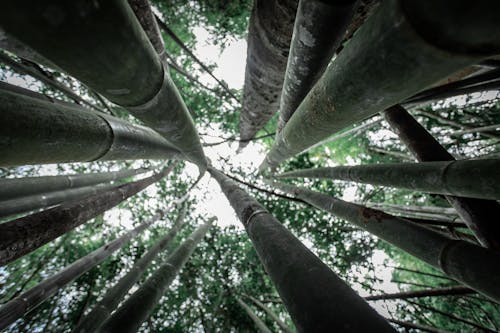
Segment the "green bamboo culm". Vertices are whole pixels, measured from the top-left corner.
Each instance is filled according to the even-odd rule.
[[[283,332],[288,333],[295,333],[270,309],[265,305],[257,299],[253,297],[248,295],[243,295],[249,299],[256,305],[261,309],[270,317],[274,320]]]
[[[448,276],[462,283],[496,301],[500,303],[500,266],[496,263],[500,262],[500,253],[473,244],[466,241],[450,239],[442,234],[416,224],[404,219],[384,213],[384,212],[341,200],[328,195],[303,188],[273,181],[267,181],[270,185],[292,195],[296,198],[300,199],[319,209],[326,211],[355,225],[371,233],[442,271]]]
[[[13,166],[31,164],[82,162],[101,160],[162,159],[169,159],[178,157],[180,152],[171,146],[168,142],[152,129],[143,126],[131,124],[114,117],[85,110],[76,105],[70,106],[66,103],[52,102],[36,93],[31,92],[0,82],[0,166]]]
[[[369,165],[329,167],[289,171],[274,177],[278,178],[315,178],[351,181],[375,185],[395,187],[432,193],[462,196],[467,197],[500,200],[500,159],[483,159],[479,160],[468,160],[437,162],[405,163],[377,164]]]
[[[79,201],[66,203],[62,205],[0,224],[0,265],[4,265],[34,250],[71,230],[115,206],[132,196],[167,176],[177,164],[174,162],[167,168],[149,177],[125,184],[117,185],[112,189],[86,198]]]
[[[6,32],[33,49],[57,65],[66,72],[116,104],[124,107],[135,116],[160,134],[187,159],[195,163],[203,170],[206,166],[206,161],[199,138],[192,119],[179,93],[131,8],[125,0],[102,0],[90,2],[83,0],[68,1],[60,0],[41,1],[25,0],[4,5],[0,14],[0,24]],[[39,13],[51,13],[45,15]]]
[[[310,90],[321,76],[328,65],[344,36],[358,4],[357,0],[345,1],[300,0],[298,6],[285,76],[280,100],[279,115],[276,132],[280,132]]]
[[[271,331],[265,324],[252,310],[249,306],[238,297],[235,297],[235,298],[237,302],[244,310],[250,318],[253,321],[259,332],[264,333],[271,333]]]
[[[152,170],[145,168],[139,168],[137,169],[126,169],[117,171],[96,173],[49,176],[16,178],[4,178],[0,179],[0,200],[5,200],[34,195],[44,193],[88,186],[119,180],[141,174]]]
[[[382,2],[346,45],[308,94],[280,133],[261,166],[261,170],[277,167],[280,163],[309,148],[318,142],[354,123],[358,122],[414,95],[418,92],[459,70],[481,60],[481,58],[500,53],[500,41],[497,34],[490,32],[499,30],[500,22],[494,13],[500,11],[500,2],[491,0],[485,1],[483,5],[474,6],[474,15],[469,11],[469,7],[452,0],[434,2],[403,0],[390,0]],[[446,12],[446,19],[441,18],[440,12]],[[429,26],[435,30],[429,32]]]
[[[102,333],[115,332],[136,332],[152,311],[159,301],[168,287],[175,278],[198,244],[204,237],[215,218],[211,218],[208,222],[199,227],[177,248],[143,285],[123,303],[103,325],[98,331]]]
[[[81,200],[89,196],[94,195],[113,189],[117,185],[109,184],[97,184],[99,185],[89,186],[40,194],[9,200],[0,201],[0,217],[4,217],[36,210],[41,209],[45,209],[65,202],[69,202],[77,200]]]
[[[107,291],[102,298],[84,318],[80,322],[72,331],[74,333],[89,333],[96,332],[109,317],[112,312],[119,304],[123,298],[130,289],[140,278],[144,273],[148,266],[158,255],[158,254],[169,246],[172,240],[183,225],[186,213],[187,205],[184,205],[175,223],[169,232],[163,237],[141,257],[127,273],[112,287]]]
[[[208,168],[210,173],[217,181],[246,230],[253,245],[265,269],[277,290],[293,321],[298,332],[329,332],[340,331],[348,333],[361,332],[396,332],[389,323],[378,314],[353,290],[344,282],[326,265],[306,247],[260,204],[250,196],[228,177],[213,168]]]
[[[155,215],[132,230],[126,233],[120,237],[106,244],[85,256],[79,259],[63,269],[7,303],[0,308],[0,329],[3,329],[28,312],[35,308],[51,296],[62,289],[63,287],[102,262],[126,243],[144,230],[163,216],[164,212]]]

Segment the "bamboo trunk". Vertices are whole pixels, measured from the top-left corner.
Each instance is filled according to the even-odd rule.
[[[365,297],[365,300],[373,301],[378,300],[403,299],[414,298],[429,297],[444,296],[465,295],[477,293],[472,289],[465,287],[457,286],[459,287],[448,287],[432,289],[411,291],[406,291],[389,294],[372,295]]]
[[[112,189],[116,187],[116,185],[108,184],[97,184],[99,185],[89,186],[46,193],[38,195],[34,195],[10,200],[0,201],[0,217],[4,217],[27,212],[34,211],[40,209],[44,209],[64,203],[72,202],[78,200],[82,200],[90,196],[99,194]]]
[[[94,2],[90,3],[86,0],[64,1],[60,0],[42,1],[29,0],[22,2],[5,3],[0,14],[0,22],[5,31],[55,63],[65,71],[116,104],[122,106],[143,122],[157,131],[187,159],[197,164],[203,170],[206,165],[206,160],[192,119],[180,95],[129,5],[123,0],[114,0]],[[48,12],[54,15],[39,15]]]
[[[110,172],[68,175],[48,176],[0,179],[0,200],[11,199],[21,197],[73,188],[76,188],[114,181],[130,177],[150,171],[151,170],[143,167],[138,169],[127,169],[118,171]]]
[[[271,333],[271,331],[265,324],[252,310],[248,305],[239,298],[235,297],[237,302],[244,310],[250,318],[261,333]]]
[[[0,265],[4,265],[34,250],[73,229],[113,207],[139,192],[168,175],[175,165],[174,163],[162,171],[147,178],[125,184],[115,186],[114,189],[89,197],[80,201],[66,203],[62,205],[37,213],[0,224]]]
[[[15,61],[9,57],[3,52],[0,52],[0,61],[12,68],[14,71],[19,73],[23,75],[28,75],[42,82],[48,86],[56,90],[61,92],[65,95],[79,104],[84,104],[90,107],[99,111],[104,112],[104,111],[80,97],[69,88],[54,80],[49,78],[38,71],[23,64]]]
[[[136,332],[144,321],[154,309],[168,287],[175,278],[181,269],[204,236],[213,222],[213,217],[208,222],[200,226],[168,257],[165,263],[160,266],[147,281],[123,303],[103,325],[98,332]]]
[[[137,227],[85,256],[79,259],[63,269],[7,303],[0,308],[0,330],[5,328],[19,318],[39,305],[51,296],[59,291],[66,285],[99,264],[120,248],[127,242],[163,216],[163,212],[142,223]]]
[[[400,139],[419,161],[453,161],[454,157],[445,150],[433,136],[411,116],[403,107],[396,105],[386,110],[383,114],[386,120]],[[496,201],[490,200],[466,198],[447,195],[446,198],[464,221],[473,232],[476,237],[483,246],[500,250],[500,224],[496,223],[497,217],[495,213],[500,211],[500,205]]]
[[[298,170],[287,172],[276,176],[276,178],[313,178],[343,180],[375,185],[393,187],[432,193],[487,199],[500,200],[500,159],[482,159],[480,160],[466,160],[441,162],[403,163],[329,167]]]
[[[146,270],[148,266],[158,255],[162,251],[167,248],[183,224],[186,212],[186,204],[184,206],[171,230],[143,255],[134,265],[115,285],[108,289],[102,298],[72,331],[74,333],[89,333],[96,332],[109,317],[113,310],[115,310],[123,298],[134,284],[139,280]]]
[[[448,276],[466,285],[498,302],[500,301],[500,266],[496,263],[500,262],[500,253],[460,240],[453,240],[441,234],[403,219],[385,213],[381,211],[348,202],[317,192],[277,182],[271,182],[273,186],[297,197],[319,209],[329,212],[338,217],[346,220],[386,241],[420,259],[443,272]]]
[[[13,166],[17,165],[72,162],[83,162],[100,160],[151,159],[159,159],[174,158],[181,154],[156,132],[146,127],[131,124],[117,118],[84,110],[77,106],[69,107],[66,103],[50,102],[38,94],[31,92],[24,93],[24,89],[16,88],[6,84],[0,83],[0,166]]]
[[[295,326],[299,332],[332,332],[336,331],[351,332],[394,332],[394,329],[328,267],[306,247],[261,205],[227,177],[213,168],[209,168],[210,174],[216,179],[244,226],[266,271],[269,275],[293,320]]]
[[[294,333],[275,313],[261,302],[255,298],[251,296],[247,295],[244,296],[250,299],[250,300],[260,308],[276,322],[281,329],[282,330],[286,333]]]
[[[255,0],[251,14],[248,30],[248,44],[242,107],[240,115],[240,148],[245,147],[258,131],[263,128],[266,124],[279,109],[280,97],[286,70],[288,54],[293,33],[294,21],[299,0]]]
[[[289,56],[281,96],[277,132],[280,132],[307,94],[324,72],[344,36],[359,2],[355,0],[347,1],[300,0],[295,20]]]
[[[498,29],[500,22],[491,12],[500,10],[500,3],[492,1],[483,6],[476,6],[476,16],[471,16],[469,10],[452,0],[433,2],[384,0],[339,54],[308,94],[281,132],[261,166],[261,170],[277,167],[280,163],[309,148],[316,143],[347,127],[408,98],[425,88],[459,70],[500,51],[500,43],[497,34],[491,34],[492,29]],[[447,13],[446,20],[441,20],[438,9]],[[484,36],[481,40],[471,36]],[[431,32],[427,29],[431,26],[435,29]]]

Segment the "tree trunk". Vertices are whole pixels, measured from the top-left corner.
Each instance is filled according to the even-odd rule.
[[[437,15],[438,11],[427,10],[428,2],[392,1],[382,1],[373,15],[369,17],[311,90],[281,132],[261,166],[261,170],[277,167],[280,163],[309,148],[316,143],[349,126],[404,100],[439,80],[460,69],[479,61],[481,57],[498,53],[500,48],[497,38],[491,31],[492,27],[498,28],[500,22],[493,16],[487,14],[496,9],[489,6],[477,6],[477,16],[470,16],[468,11],[461,7],[453,0],[439,1],[437,7],[447,13],[447,20],[440,20],[441,15]],[[485,37],[480,42],[475,38],[466,38],[475,34]],[[431,33],[427,30],[430,25],[436,30]],[[444,35],[436,35],[436,31],[441,31]],[[500,4],[495,4],[495,8],[500,10]],[[460,29],[451,28],[459,25]]]
[[[63,190],[65,189],[76,188],[114,181],[130,177],[150,171],[151,170],[143,167],[138,169],[127,169],[118,171],[97,173],[50,176],[48,176],[0,179],[0,200],[12,199],[14,198],[30,196],[37,194]]]
[[[269,275],[292,318],[296,327],[299,332],[330,332],[340,330],[344,332],[394,332],[393,328],[380,316],[354,291],[315,255],[308,249],[261,205],[227,177],[213,168],[209,168],[210,174],[216,179],[244,226],[266,271]]]
[[[128,2],[140,24],[147,36],[162,61],[165,56],[166,52],[163,39],[160,32],[155,16],[152,11],[150,5],[149,0],[128,0]]]
[[[10,200],[0,201],[0,217],[10,216],[16,214],[24,213],[41,209],[45,209],[66,202],[70,202],[78,200],[82,200],[90,196],[99,194],[112,189],[116,187],[116,185],[108,184],[100,184],[96,185],[58,191],[43,194],[24,197]]]
[[[0,88],[0,166],[12,166],[30,164],[59,163],[70,162],[82,162],[102,160],[147,159],[164,159],[179,156],[179,152],[157,133],[149,128],[138,125],[133,125],[117,118],[110,116],[87,111],[77,106],[68,107],[67,104],[47,101],[46,98],[32,92],[21,95],[25,90],[1,83]]]
[[[166,260],[146,281],[146,282],[123,303],[103,325],[98,332],[136,332],[152,311],[159,301],[168,287],[175,278],[181,269],[204,236],[213,222],[213,217],[208,222],[198,227]]]
[[[442,271],[450,277],[497,301],[500,301],[500,264],[500,253],[464,241],[451,239],[441,234],[424,227],[374,209],[351,203],[317,192],[281,183],[271,182],[273,186],[293,195],[297,198],[301,199],[319,209],[329,212],[338,217],[346,220],[403,250]]]
[[[381,186],[387,186],[432,193],[487,199],[500,200],[500,159],[483,159],[479,160],[468,160],[441,162],[404,163],[330,167],[296,170],[277,175],[276,178],[313,178],[343,180]]]
[[[132,230],[83,257],[74,262],[57,273],[46,279],[34,287],[15,298],[4,305],[0,309],[0,329],[3,329],[29,311],[33,309],[66,285],[102,262],[131,239],[144,230],[160,218],[164,214],[157,214],[153,217]]]
[[[397,135],[406,146],[419,161],[451,161],[455,158],[445,150],[433,136],[424,129],[403,107],[397,105],[388,109],[383,113],[386,120]],[[492,200],[465,198],[447,195],[446,198],[468,226],[473,232],[476,237],[483,246],[500,250],[500,224],[496,223],[497,217],[495,213],[500,211],[500,204]]]
[[[280,132],[307,94],[324,72],[345,34],[359,1],[342,1],[300,0],[294,25],[293,34],[283,87],[281,95],[277,132]]]
[[[472,294],[477,293],[472,289],[465,287],[457,286],[459,287],[450,287],[431,289],[426,290],[406,291],[389,294],[373,295],[365,297],[365,300],[373,301],[378,300],[403,299],[413,298],[430,297],[442,296],[463,295]]]
[[[282,330],[286,333],[294,333],[277,315],[262,303],[254,297],[247,295],[244,296],[250,299],[250,300],[260,308],[276,322],[281,329]]]
[[[135,116],[160,134],[189,160],[197,164],[203,172],[206,166],[206,160],[192,119],[179,93],[130,7],[125,1],[115,0],[91,3],[85,0],[65,1],[52,0],[43,2],[33,1],[25,3],[13,2],[5,6],[0,14],[0,22],[5,31],[54,62],[66,72],[116,104],[124,107]],[[52,13],[46,15],[39,13]]]
[[[280,98],[287,64],[287,60],[294,28],[294,22],[298,4],[298,0],[256,0],[251,13],[248,31],[248,44],[242,107],[240,118],[240,148],[245,147],[248,141],[252,139],[259,130],[263,128],[266,124],[279,109]]]
[[[4,265],[34,250],[73,229],[113,207],[146,188],[147,187],[163,178],[174,168],[175,164],[173,164],[162,171],[147,178],[126,184],[118,185],[113,189],[87,198],[80,201],[69,202],[59,206],[14,220],[0,224],[0,265]]]
[[[8,56],[3,52],[0,51],[0,61],[9,66],[14,71],[20,74],[24,75],[28,75],[42,82],[48,86],[62,93],[74,101],[78,104],[84,104],[90,108],[95,109],[104,113],[104,111],[96,106],[90,103],[75,93],[69,88],[54,80],[49,78],[38,71],[23,64],[15,61]]]
[[[163,237],[140,258],[134,265],[115,285],[108,289],[100,301],[96,303],[91,312],[84,317],[79,325],[73,329],[73,333],[86,333],[96,332],[116,308],[130,289],[140,278],[144,273],[151,262],[156,258],[158,254],[169,246],[172,240],[183,225],[186,212],[185,204],[175,223],[169,232]]]
[[[259,317],[254,313],[250,307],[239,298],[235,296],[235,298],[237,302],[244,310],[254,323],[255,325],[261,333],[271,333],[271,331]]]

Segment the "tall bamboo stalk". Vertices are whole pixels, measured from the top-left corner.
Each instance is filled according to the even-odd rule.
[[[345,332],[365,332],[369,331],[384,332],[394,332],[393,328],[380,316],[354,291],[315,255],[307,248],[260,204],[226,176],[213,168],[209,168],[209,172],[217,181],[245,228],[256,250],[261,262],[269,275],[293,320],[295,326],[299,332],[330,332],[339,330]]]
[[[176,164],[172,163],[171,165],[160,172],[149,177],[133,182],[116,186],[111,190],[91,196],[80,201],[66,203],[56,207],[0,224],[0,265],[4,265],[32,251],[84,223],[127,199],[168,175]]]
[[[394,131],[405,145],[419,161],[451,161],[455,159],[446,149],[441,146],[439,142],[402,107],[397,104],[383,112],[384,117]],[[500,224],[496,222],[496,212],[500,211],[500,205],[496,201],[490,200],[467,198],[447,195],[446,198],[449,202],[472,231],[480,243],[484,246],[500,250]]]
[[[257,299],[253,297],[248,295],[243,295],[248,298],[256,305],[264,311],[268,316],[272,318],[285,333],[293,333],[293,331],[270,309]]]
[[[475,16],[471,16],[469,11],[453,0],[434,2],[388,0],[382,2],[339,54],[308,94],[280,133],[261,166],[261,170],[277,167],[280,163],[309,148],[316,143],[354,123],[358,122],[407,98],[458,70],[479,61],[483,57],[500,52],[500,44],[496,35],[490,32],[499,27],[500,22],[490,11],[500,10],[500,4],[490,0],[485,6],[476,6]],[[440,9],[447,13],[446,20],[441,20]],[[484,36],[481,41],[471,36]],[[435,30],[429,31],[430,25]]]
[[[402,299],[429,297],[444,296],[465,295],[477,293],[474,290],[466,287],[459,286],[457,287],[448,287],[431,289],[423,290],[418,290],[406,291],[388,294],[373,295],[365,297],[365,300],[375,301],[376,300]]]
[[[276,178],[313,178],[343,180],[375,185],[388,186],[432,193],[487,199],[500,200],[500,159],[483,159],[479,160],[466,160],[443,162],[399,163],[316,168],[290,171],[276,176]]]
[[[244,310],[250,318],[261,333],[271,333],[271,331],[266,325],[252,310],[249,306],[238,297],[234,296],[237,302]]]
[[[16,320],[39,305],[51,296],[62,289],[66,285],[102,262],[131,239],[140,233],[156,221],[162,217],[164,213],[158,213],[132,230],[72,263],[63,269],[7,303],[0,308],[0,329],[3,329]]]
[[[107,291],[102,298],[72,331],[74,333],[89,333],[96,332],[100,327],[109,317],[112,312],[119,304],[123,298],[130,289],[140,278],[144,273],[148,266],[158,255],[158,254],[169,246],[172,240],[183,225],[187,207],[185,204],[178,216],[176,221],[170,231],[149,249],[119,281]]]
[[[299,0],[256,0],[253,5],[248,28],[248,43],[242,106],[240,114],[240,148],[245,147],[258,131],[263,128],[266,124],[278,110],[287,63],[287,59],[290,47],[298,4]]]
[[[500,298],[500,266],[496,263],[500,262],[500,253],[460,240],[453,240],[439,233],[408,221],[385,213],[381,211],[348,202],[317,192],[303,188],[276,182],[270,182],[272,186],[280,189],[312,205],[317,208],[331,213],[338,217],[346,220],[386,241],[420,259],[443,272],[448,276],[499,302]]]
[[[280,132],[310,90],[321,76],[332,58],[344,36],[358,4],[357,0],[345,1],[300,0],[294,24],[293,33],[283,86],[281,94],[277,132]]]
[[[143,168],[137,169],[125,169],[119,171],[96,173],[48,176],[0,179],[0,200],[11,199],[21,197],[73,188],[76,188],[114,181],[148,172],[151,169]]]
[[[208,222],[198,227],[166,260],[141,287],[124,302],[103,325],[98,332],[136,332],[152,311],[170,284],[187,261],[198,244],[203,238],[214,220],[212,217]]]
[[[144,126],[134,125],[114,117],[84,110],[77,106],[70,107],[67,103],[52,102],[34,92],[26,92],[22,89],[0,82],[0,166],[10,166],[32,164],[93,161],[97,160],[152,159],[160,159],[173,158],[181,154],[156,132]]]
[[[143,122],[157,131],[187,159],[199,165],[202,171],[206,165],[206,160],[192,119],[180,95],[129,5],[125,0],[114,0],[91,3],[85,0],[65,1],[58,0],[44,1],[27,0],[22,2],[13,2],[4,5],[0,14],[0,23],[5,31],[55,63],[65,71],[116,104],[122,106]],[[39,15],[46,12],[61,14],[59,15]]]
[[[41,194],[34,195],[10,200],[0,201],[0,217],[3,217],[26,212],[33,211],[39,209],[44,209],[66,202],[72,202],[76,200],[81,200],[92,195],[97,195],[102,192],[110,190],[116,187],[116,185],[110,184],[97,184],[99,185],[87,186],[78,188],[63,190]]]

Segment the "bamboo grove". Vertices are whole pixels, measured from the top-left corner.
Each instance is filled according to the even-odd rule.
[[[0,58],[3,80],[0,84],[0,269],[0,328],[13,332],[254,332],[448,332],[450,325],[480,332],[499,332],[500,296],[500,162],[498,152],[500,65],[500,2],[479,0],[471,8],[464,1],[354,0],[346,1],[298,0],[211,1],[86,0],[21,0],[2,3],[0,13]],[[194,51],[192,29],[194,25],[212,27],[216,38],[248,37],[243,90],[231,89]],[[209,184],[215,184],[232,207],[241,227],[221,227],[225,221],[196,211],[197,195],[212,195]],[[233,167],[233,160],[260,141],[265,156],[250,172]],[[400,287],[395,293],[373,287],[383,280],[376,276],[382,265]],[[223,145],[234,149],[227,158],[213,159],[212,148]],[[443,300],[455,300],[461,311],[442,310]],[[496,91],[496,97],[471,101],[471,95]],[[374,261],[381,248],[392,255],[382,264]],[[232,134],[210,143],[207,139],[213,131]],[[460,108],[449,104],[461,96],[468,96]],[[363,194],[362,201],[345,194],[352,189]],[[31,86],[12,79],[19,76]],[[387,310],[388,301],[397,311]]]

